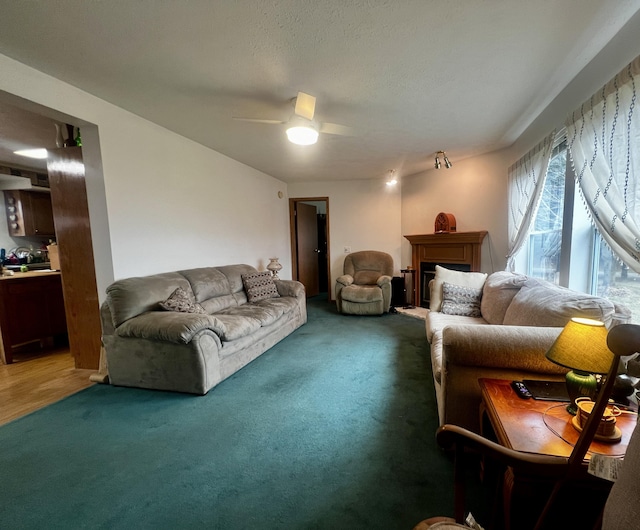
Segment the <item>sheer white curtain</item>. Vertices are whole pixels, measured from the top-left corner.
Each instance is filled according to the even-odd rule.
[[[541,142],[508,169],[508,204],[509,210],[508,225],[509,251],[507,255],[507,270],[514,271],[514,258],[526,240],[539,205],[556,134],[555,130]]]
[[[640,110],[637,106],[640,86],[640,55],[602,88],[569,116],[566,123],[568,147],[574,168],[579,189],[590,216],[600,235],[618,257],[636,272],[640,271]]]

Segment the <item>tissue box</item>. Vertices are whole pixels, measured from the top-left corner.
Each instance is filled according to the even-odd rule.
[[[54,270],[60,270],[59,249],[58,245],[48,245],[47,248],[50,264],[50,268]]]

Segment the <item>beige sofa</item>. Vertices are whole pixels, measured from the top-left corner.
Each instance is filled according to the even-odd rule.
[[[273,280],[269,273],[259,273],[248,264],[193,269],[119,280],[107,287],[107,298],[101,308],[103,339],[110,382],[115,385],[203,394],[253,360],[307,321],[306,296],[304,286],[297,281]],[[186,295],[172,310],[161,309],[177,290]],[[248,288],[247,280],[251,276],[254,284]]]
[[[494,273],[487,277],[478,273],[463,273],[445,270],[436,272],[436,277],[430,284],[432,306],[426,318],[426,335],[431,348],[431,357],[440,424],[455,424],[476,432],[480,430],[479,411],[481,393],[478,383],[479,378],[563,380],[566,370],[546,359],[545,354],[569,319],[579,316],[601,320],[608,324],[616,314],[630,314],[629,310],[607,300],[566,289],[544,281],[504,271]],[[466,316],[446,314],[441,311],[443,282],[450,284],[464,284],[470,278],[470,293],[474,288],[481,291],[478,316]]]

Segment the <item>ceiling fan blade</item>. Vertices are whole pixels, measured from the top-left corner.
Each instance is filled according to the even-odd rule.
[[[286,121],[271,119],[250,118],[248,117],[239,117],[233,116],[232,119],[242,121],[252,122],[256,123],[277,124],[282,124],[286,123]]]
[[[309,120],[312,120],[314,116],[316,98],[310,95],[303,92],[299,92],[296,99],[295,110],[295,114],[303,117]]]
[[[345,136],[352,136],[354,133],[352,128],[347,126],[331,123],[322,123],[319,132],[322,133],[338,135]]]
[[[233,119],[243,121],[259,123],[274,124],[282,124],[286,123],[285,121],[272,119],[247,118],[245,117],[235,117],[235,116],[231,118]]]

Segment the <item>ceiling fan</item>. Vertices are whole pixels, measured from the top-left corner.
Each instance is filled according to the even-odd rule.
[[[286,124],[286,131],[289,141],[295,144],[302,145],[311,145],[316,143],[318,139],[319,133],[348,136],[352,134],[349,127],[337,124],[324,122],[320,123],[314,120],[316,97],[303,92],[298,92],[297,97],[293,98],[294,108],[294,113],[288,121],[268,119],[239,117],[233,117],[234,119],[259,123],[274,124]]]

